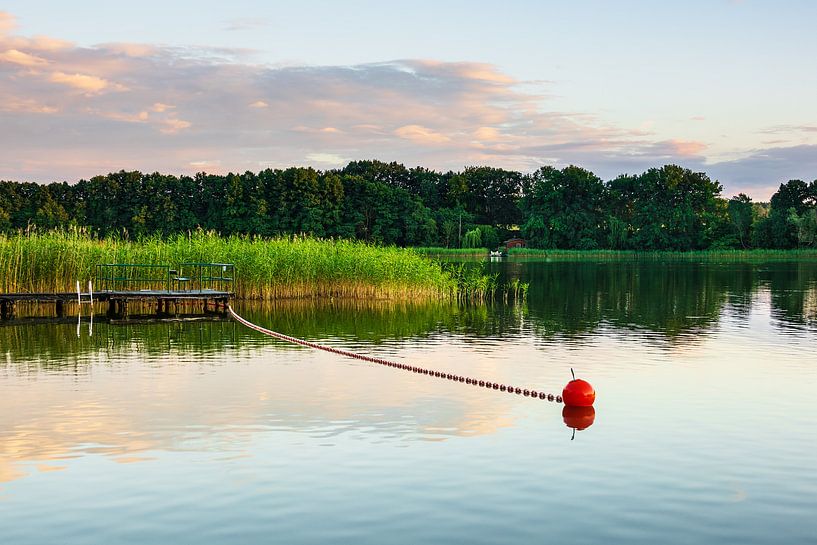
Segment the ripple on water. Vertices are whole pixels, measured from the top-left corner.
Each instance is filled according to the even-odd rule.
[[[216,543],[233,542],[478,543],[539,542],[576,543],[809,543],[817,533],[817,478],[814,388],[817,371],[812,354],[815,336],[811,287],[789,286],[777,268],[751,272],[761,280],[743,290],[729,267],[658,273],[653,280],[643,271],[584,268],[574,274],[534,269],[525,271],[533,281],[576,282],[545,294],[532,292],[526,308],[377,308],[299,305],[291,308],[247,309],[260,324],[332,345],[424,367],[557,393],[568,379],[571,366],[599,392],[594,425],[575,434],[563,423],[560,405],[338,357],[276,342],[231,324],[129,326],[128,330],[96,323],[93,337],[77,337],[73,326],[39,326],[32,330],[0,329],[0,514],[0,529],[7,543]]]

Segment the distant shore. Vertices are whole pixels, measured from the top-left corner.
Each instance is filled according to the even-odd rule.
[[[521,248],[515,248],[508,250],[501,250],[509,257],[523,257],[548,258],[564,260],[586,260],[590,259],[605,260],[660,260],[665,259],[727,261],[745,260],[749,261],[768,260],[786,261],[791,260],[817,260],[817,248],[781,250],[768,249],[722,250],[669,251],[629,250],[584,250]],[[490,253],[489,248],[450,248],[420,247],[414,249],[423,254],[435,257],[487,257]]]

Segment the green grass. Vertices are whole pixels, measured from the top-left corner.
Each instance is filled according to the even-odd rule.
[[[435,247],[414,247],[413,250],[424,255],[439,256],[456,256],[460,255],[469,256],[477,255],[482,256],[489,254],[489,248],[457,248]]]
[[[571,260],[665,260],[673,259],[687,260],[722,261],[817,260],[817,249],[771,250],[767,249],[733,250],[672,251],[601,250],[575,250],[515,248],[509,251],[509,255],[516,257],[545,257],[550,259]]]
[[[95,238],[80,230],[42,233],[21,233],[14,235],[0,235],[0,292],[33,292],[72,291],[77,280],[84,284],[95,276],[95,264],[114,263],[166,264],[174,267],[183,262],[233,262],[237,268],[235,291],[238,297],[249,299],[268,299],[302,297],[430,298],[452,297],[458,295],[458,280],[441,265],[410,249],[378,246],[361,242],[297,237],[266,239],[235,236],[222,237],[212,233],[199,232],[167,238],[152,237],[135,241]]]

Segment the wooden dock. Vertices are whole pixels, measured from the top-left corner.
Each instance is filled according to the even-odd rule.
[[[109,263],[96,265],[95,282],[88,280],[88,292],[81,292],[80,281],[76,282],[77,291],[48,293],[0,293],[0,320],[13,320],[17,314],[17,304],[22,303],[53,304],[56,318],[64,318],[66,304],[76,303],[80,307],[84,304],[107,303],[107,317],[128,320],[132,306],[147,307],[153,309],[148,315],[159,317],[179,317],[195,307],[202,307],[204,314],[226,314],[229,301],[234,297],[235,266],[231,263],[214,263],[192,262],[180,264],[176,269],[164,264]],[[98,291],[92,291],[95,285],[103,288]]]
[[[206,313],[226,313],[228,303],[234,296],[234,292],[208,289],[199,290],[147,290],[125,291],[103,291],[91,293],[66,292],[54,293],[0,293],[0,320],[11,320],[16,317],[18,303],[54,304],[55,318],[65,317],[65,308],[67,304],[89,304],[92,299],[94,303],[107,303],[107,314],[109,318],[129,319],[131,305],[137,304],[148,305],[155,309],[154,315],[158,317],[166,316],[179,317],[185,313],[185,308],[200,304]]]

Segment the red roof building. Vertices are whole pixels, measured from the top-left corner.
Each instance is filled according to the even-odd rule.
[[[506,249],[517,248],[524,248],[526,245],[525,240],[520,238],[512,238],[507,240],[503,243]]]

